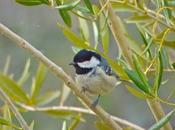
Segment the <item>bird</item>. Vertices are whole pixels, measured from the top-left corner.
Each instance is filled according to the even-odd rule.
[[[114,72],[108,63],[106,59],[99,54],[94,51],[89,50],[85,49],[82,49],[76,53],[73,58],[73,61],[69,64],[73,66],[74,66],[76,75],[75,76],[75,80],[79,87],[80,85],[82,92],[89,96],[97,96],[96,101],[95,99],[91,106],[91,107],[95,108],[99,101],[100,96],[103,95],[104,95],[109,92],[116,86],[119,84],[120,80],[119,76]]]

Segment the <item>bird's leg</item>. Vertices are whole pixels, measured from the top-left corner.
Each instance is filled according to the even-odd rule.
[[[81,91],[84,95],[87,90],[87,87],[83,86],[82,85]]]
[[[96,107],[98,103],[100,98],[100,93],[96,99],[95,99],[91,105],[91,108],[95,108]]]

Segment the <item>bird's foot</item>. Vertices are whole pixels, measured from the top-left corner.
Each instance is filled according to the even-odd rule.
[[[93,102],[90,107],[90,108],[94,109],[98,104],[100,97],[100,95],[98,95],[98,96]]]
[[[81,89],[81,93],[85,94],[86,90],[87,92],[87,87],[84,87],[84,85]]]

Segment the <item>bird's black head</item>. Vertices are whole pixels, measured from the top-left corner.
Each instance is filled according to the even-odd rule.
[[[84,49],[82,50],[81,50],[74,56],[72,64],[71,62],[70,65],[73,65],[75,67],[77,75],[78,74],[85,74],[89,72],[95,67],[99,65],[101,61],[101,56],[95,52]]]

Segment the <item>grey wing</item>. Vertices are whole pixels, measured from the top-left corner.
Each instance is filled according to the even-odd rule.
[[[118,78],[119,80],[119,77],[112,69],[104,58],[103,59],[102,57],[101,62],[99,66],[100,67],[104,70],[107,75],[111,76],[115,76],[117,80]]]

